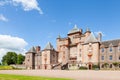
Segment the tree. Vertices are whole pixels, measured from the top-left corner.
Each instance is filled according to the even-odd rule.
[[[111,63],[114,65],[116,71],[116,68],[120,65],[118,64],[120,63],[116,62]]]
[[[5,65],[16,64],[17,62],[17,54],[14,52],[6,52],[8,53],[4,56],[3,56],[2,60],[2,64]]]
[[[22,64],[25,59],[25,56],[21,55],[23,54],[18,54],[17,57],[17,64]]]

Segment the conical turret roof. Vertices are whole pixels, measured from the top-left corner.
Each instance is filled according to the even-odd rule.
[[[36,51],[34,47],[32,47],[28,52],[36,53]]]
[[[79,29],[76,24],[75,24],[74,28],[68,32],[68,34],[78,32],[79,30]]]
[[[49,41],[44,49],[45,50],[53,50],[54,49],[51,43]]]
[[[91,33],[86,40],[85,43],[95,42],[99,42],[98,41],[94,35],[95,34]]]

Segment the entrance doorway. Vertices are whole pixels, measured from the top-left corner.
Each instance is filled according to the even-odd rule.
[[[47,69],[47,65],[43,66],[46,68],[44,69]]]
[[[90,71],[92,68],[92,64],[88,64],[90,65],[88,66]]]

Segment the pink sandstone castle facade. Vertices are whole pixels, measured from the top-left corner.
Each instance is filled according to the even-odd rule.
[[[93,64],[94,65],[98,65],[100,68],[101,69],[105,67],[104,63],[108,63],[108,67],[110,68],[114,68],[113,64],[111,63],[116,62],[120,62],[120,40],[118,39],[116,40],[102,41],[102,36],[100,32],[97,37],[88,29],[87,28],[85,32],[84,33],[82,29],[77,28],[76,24],[73,29],[69,31],[66,38],[61,38],[59,35],[57,39],[56,38],[57,42],[57,49],[55,50],[51,44],[52,43],[48,43],[44,49],[45,50],[40,50],[40,46],[34,47],[33,47],[26,53],[25,64],[26,68],[29,69],[74,69],[78,69],[82,66],[89,68],[87,69],[92,69]],[[120,68],[120,63],[118,67]]]

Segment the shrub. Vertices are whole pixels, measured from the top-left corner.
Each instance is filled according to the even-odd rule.
[[[99,65],[93,65],[92,68],[94,70],[99,69]]]
[[[82,66],[78,69],[83,70],[87,70],[88,68],[84,66]]]
[[[0,66],[0,70],[10,70],[15,69],[11,66]]]

